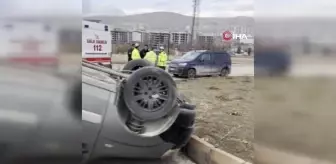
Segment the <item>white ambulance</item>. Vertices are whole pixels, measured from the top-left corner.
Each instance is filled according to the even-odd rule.
[[[58,49],[59,42],[57,30],[52,26],[45,23],[40,22],[24,21],[2,20],[0,23],[0,61],[3,61],[12,63],[40,65],[56,66],[56,69],[59,63],[59,47]]]
[[[82,25],[82,59],[90,62],[105,65],[110,67],[111,66],[112,44],[112,38],[109,26],[105,24],[89,21],[83,20]]]

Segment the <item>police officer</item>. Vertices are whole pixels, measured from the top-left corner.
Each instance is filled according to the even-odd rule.
[[[154,48],[152,46],[150,50],[148,51],[150,52],[147,52],[144,58],[145,59],[149,61],[154,65],[156,65],[157,58],[157,54],[154,52]]]
[[[149,52],[149,50],[148,45],[143,46],[145,47],[140,51],[140,55],[142,59],[143,58],[146,56],[147,52]]]
[[[158,49],[160,49],[160,52],[159,52],[157,65],[158,67],[164,70],[166,69],[168,57],[166,53],[164,51],[164,47],[162,46]]]
[[[129,48],[127,53],[128,55],[128,61],[131,61],[132,59],[131,55],[132,57],[132,52],[134,48],[135,44],[133,42],[130,48]]]
[[[138,47],[139,49],[139,44],[137,43],[135,43],[135,45],[131,55],[131,60],[134,60],[141,59],[140,53]]]

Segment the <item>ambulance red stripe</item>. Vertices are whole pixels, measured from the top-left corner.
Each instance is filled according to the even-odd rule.
[[[109,57],[99,57],[95,58],[84,58],[84,60],[86,60],[90,62],[111,62],[111,58]]]

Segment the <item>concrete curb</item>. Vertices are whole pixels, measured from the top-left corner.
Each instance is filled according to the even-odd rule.
[[[210,144],[196,136],[192,136],[190,140],[184,149],[185,154],[191,159],[198,164],[252,164],[229,153],[214,147],[214,146]]]

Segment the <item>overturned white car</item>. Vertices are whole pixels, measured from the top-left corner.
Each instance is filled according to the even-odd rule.
[[[134,71],[130,74],[118,72],[111,69],[88,62],[83,61],[82,74],[82,115],[83,137],[83,154],[86,160],[108,157],[137,158],[159,158],[169,150],[180,148],[186,144],[191,136],[193,130],[195,115],[195,106],[190,104],[178,93],[175,82],[169,74],[161,69],[151,66],[145,66],[140,64],[138,69]],[[144,61],[141,60],[130,63],[134,66],[135,62],[140,63],[144,63]]]

